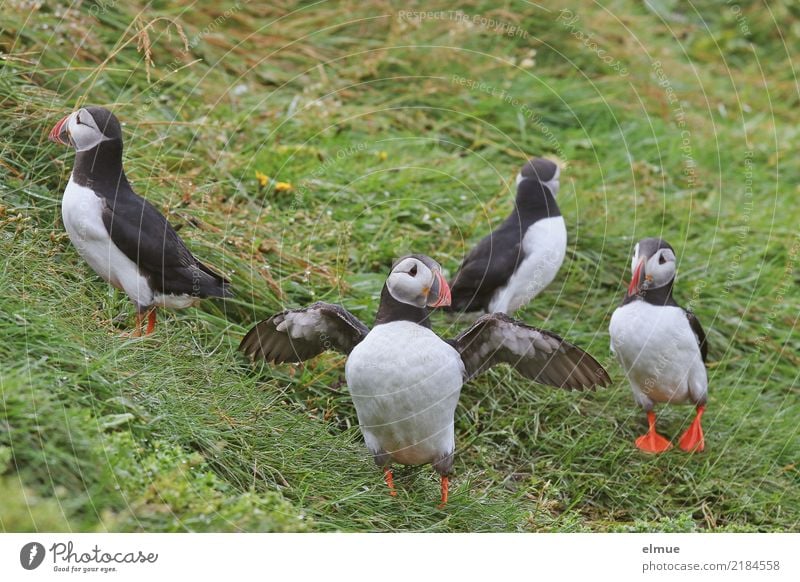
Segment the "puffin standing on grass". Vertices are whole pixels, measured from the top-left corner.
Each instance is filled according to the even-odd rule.
[[[383,288],[375,324],[371,330],[343,307],[320,302],[303,309],[289,310],[272,316],[253,327],[242,340],[240,349],[252,359],[260,358],[272,363],[301,362],[330,349],[347,354],[345,374],[365,442],[377,465],[382,468],[391,496],[396,495],[391,467],[392,462],[408,465],[432,464],[441,477],[441,507],[446,504],[455,448],[454,415],[463,383],[498,363],[508,363],[524,376],[540,383],[572,389],[582,389],[608,385],[610,381],[606,372],[590,355],[552,333],[527,326],[501,314],[484,315],[454,340],[444,340],[431,330],[428,309],[448,306],[452,295],[438,263],[425,255],[408,255],[394,264]]]
[[[66,116],[57,123],[48,136],[51,141],[70,146],[76,150],[75,164],[62,200],[62,218],[71,241],[81,255],[98,275],[113,286],[125,292],[136,307],[136,328],[132,335],[139,336],[145,315],[148,320],[146,334],[153,333],[156,321],[155,307],[185,308],[204,297],[231,297],[228,281],[215,273],[196,259],[166,219],[154,206],[134,192],[125,175],[122,165],[122,134],[119,121],[109,110],[99,107],[84,107]]]
[[[553,281],[565,258],[567,239],[566,227],[555,199],[559,189],[560,168],[555,162],[542,158],[534,158],[524,165],[517,177],[517,192],[514,210],[498,228],[479,242],[466,257],[452,282],[452,311],[480,311],[513,314],[528,303]]]
[[[636,402],[647,412],[649,431],[636,440],[636,446],[647,453],[662,453],[672,446],[670,441],[656,432],[655,403],[683,404],[692,402],[696,407],[696,416],[679,441],[680,448],[687,452],[704,450],[704,437],[701,422],[707,399],[708,380],[705,364],[708,348],[706,337],[699,321],[693,314],[679,306],[673,298],[672,293],[676,270],[676,257],[671,245],[659,238],[645,238],[636,245],[631,264],[632,278],[622,305],[613,312],[610,324],[611,349],[618,359],[630,382]]]

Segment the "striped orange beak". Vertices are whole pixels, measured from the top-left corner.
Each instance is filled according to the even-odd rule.
[[[433,308],[440,307],[445,307],[451,305],[451,292],[448,284],[440,272],[434,270],[434,283],[431,287],[429,294],[429,299],[428,306]],[[432,298],[434,300],[430,302]]]
[[[72,145],[70,141],[68,126],[67,122],[72,114],[69,114],[60,120],[53,128],[50,132],[48,138],[50,141],[64,145],[70,146]]]
[[[638,262],[633,272],[632,278],[627,291],[628,296],[632,296],[638,294],[641,289],[642,284],[644,280],[644,273],[646,261],[644,257]]]

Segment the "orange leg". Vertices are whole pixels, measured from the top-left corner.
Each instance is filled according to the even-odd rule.
[[[701,419],[705,409],[705,405],[699,405],[694,419],[691,424],[680,439],[679,444],[680,448],[687,452],[700,452],[704,450],[704,436],[701,423]]]
[[[393,476],[391,468],[387,467],[384,470],[384,476],[386,483],[389,488],[391,496],[395,497],[397,494],[393,480]]]
[[[135,318],[135,329],[131,332],[130,337],[141,337],[141,329],[144,317],[143,315],[137,311]]]
[[[636,439],[635,444],[642,451],[650,453],[661,453],[672,447],[671,443],[665,438],[657,433],[655,428],[656,422],[656,417],[654,411],[649,411],[647,414],[649,426],[648,432],[644,435]]]
[[[154,330],[156,323],[156,309],[154,306],[148,313],[148,323],[145,335],[150,335]]]
[[[449,480],[447,476],[441,476],[441,501],[438,507],[440,509],[444,509],[447,503],[448,499],[449,484]]]

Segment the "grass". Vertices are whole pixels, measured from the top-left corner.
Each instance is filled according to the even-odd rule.
[[[289,8],[198,2],[190,7],[104,2],[21,10],[14,1],[0,6],[0,485],[0,528],[8,531],[796,531],[800,522],[798,335],[798,182],[797,82],[790,49],[797,46],[800,12],[788,3],[739,2],[741,13],[710,2],[574,2],[559,14],[520,3],[464,2],[462,13],[414,20],[381,2],[297,4]],[[526,156],[544,153],[566,162],[559,201],[569,229],[569,257],[555,283],[519,316],[529,323],[556,330],[602,359],[614,379],[613,387],[585,395],[533,386],[501,367],[466,386],[457,414],[457,455],[452,500],[445,511],[436,510],[437,480],[430,467],[397,469],[398,499],[390,498],[361,441],[343,378],[343,357],[329,353],[303,367],[250,368],[235,352],[240,337],[253,322],[280,309],[319,300],[340,302],[370,324],[390,260],[409,251],[426,252],[452,273],[466,250],[509,212],[513,176]],[[125,123],[125,168],[136,189],[164,210],[197,255],[232,278],[237,298],[163,315],[156,335],[135,341],[118,337],[133,322],[130,303],[96,277],[71,247],[60,221],[60,202],[73,154],[46,141],[46,132],[65,113],[87,103],[110,106]],[[675,450],[656,458],[640,455],[631,443],[646,425],[608,348],[607,323],[623,292],[632,243],[641,237],[667,237],[680,255],[677,299],[697,312],[712,343],[706,453],[690,456]],[[671,407],[661,411],[662,433],[676,438],[691,419],[691,408]],[[438,316],[436,331],[453,336],[471,321]],[[290,182],[292,191],[278,192],[274,181]],[[465,21],[477,14],[499,24]],[[256,170],[273,179],[262,188]]]

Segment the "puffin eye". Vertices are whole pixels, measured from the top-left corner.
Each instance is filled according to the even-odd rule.
[[[666,263],[667,262],[665,258],[663,252],[659,257],[659,264],[662,265]]]
[[[417,266],[415,263],[408,273],[410,276],[415,277],[416,277],[417,273]]]

